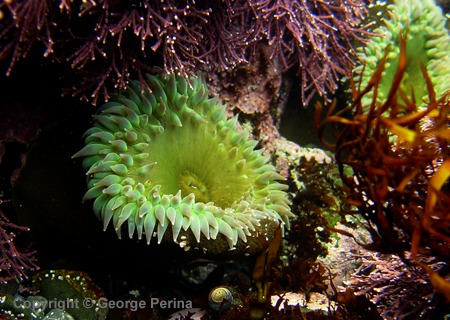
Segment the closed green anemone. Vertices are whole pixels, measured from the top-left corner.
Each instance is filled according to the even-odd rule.
[[[412,91],[417,101],[428,100],[428,90],[418,60],[423,63],[432,82],[437,95],[440,96],[450,89],[450,36],[446,27],[447,19],[443,14],[441,8],[432,0],[395,0],[387,6],[378,0],[376,9],[381,11],[376,15],[381,14],[384,25],[374,30],[381,37],[374,37],[363,47],[359,49],[358,57],[361,63],[353,70],[357,82],[361,82],[363,89],[367,86],[369,79],[377,68],[387,49],[388,51],[387,60],[378,91],[377,98],[381,103],[386,99],[397,69],[400,50],[399,44],[401,34],[406,40],[407,47],[406,51],[409,62],[400,87],[409,97]],[[363,105],[369,106],[374,93],[370,93],[363,98]]]
[[[237,117],[227,120],[224,106],[216,98],[209,98],[206,84],[199,78],[186,79],[174,75],[146,76],[147,90],[138,81],[132,82],[127,89],[102,106],[97,114],[93,116],[93,126],[85,134],[85,147],[73,156],[84,157],[83,164],[87,171],[88,189],[83,200],[94,199],[93,208],[96,215],[103,223],[104,231],[111,223],[120,238],[124,228],[131,239],[135,233],[139,239],[145,237],[149,244],[154,236],[157,242],[173,241],[186,248],[195,247],[215,253],[239,247],[246,252],[256,251],[254,244],[261,250],[258,239],[259,234],[270,239],[278,226],[289,227],[290,211],[286,185],[280,182],[284,179],[269,162],[269,158],[262,155],[262,150],[255,150],[258,141],[251,140],[247,131],[236,131]]]

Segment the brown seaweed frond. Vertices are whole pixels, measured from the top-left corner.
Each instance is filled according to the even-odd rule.
[[[336,138],[336,144],[325,143],[335,150],[335,157],[340,169],[341,176],[347,188],[348,197],[346,201],[348,207],[343,210],[342,214],[363,217],[366,227],[372,238],[372,243],[363,245],[368,249],[383,253],[394,253],[405,258],[405,252],[409,251],[413,260],[418,254],[439,257],[441,261],[448,261],[450,257],[450,181],[450,130],[449,126],[450,100],[450,90],[438,98],[424,64],[421,64],[422,74],[427,84],[428,96],[427,101],[416,101],[414,95],[401,91],[400,85],[409,61],[406,54],[406,39],[400,38],[400,56],[397,70],[388,95],[384,102],[377,101],[377,92],[380,84],[388,50],[365,89],[352,82],[353,103],[340,111],[335,112],[335,102],[321,121],[322,105],[316,105],[316,126],[323,141],[324,129],[331,126]],[[369,106],[362,107],[362,98],[369,92],[373,92],[373,98]],[[343,169],[352,169],[352,175],[346,175]]]

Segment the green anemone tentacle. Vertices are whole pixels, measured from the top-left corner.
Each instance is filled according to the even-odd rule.
[[[234,248],[239,241],[246,243],[248,238],[263,234],[269,224],[289,227],[289,219],[292,215],[285,185],[280,182],[284,179],[262,154],[262,150],[254,150],[257,142],[250,139],[247,131],[236,131],[237,118],[227,119],[224,106],[215,98],[209,98],[206,84],[199,78],[190,78],[190,87],[186,79],[173,75],[148,76],[146,81],[151,92],[142,88],[139,82],[131,82],[127,90],[112,98],[111,102],[104,104],[93,118],[94,124],[85,134],[85,147],[73,156],[84,157],[83,166],[87,169],[88,189],[83,200],[94,199],[93,208],[98,218],[102,220],[105,229],[112,223],[120,239],[124,225],[130,238],[136,233],[139,240],[145,235],[148,244],[155,235],[159,244],[169,233],[173,241],[180,243],[188,233],[196,242],[204,244],[221,237],[226,239],[229,248]]]
[[[366,87],[370,78],[378,66],[387,49],[388,51],[387,59],[376,99],[383,103],[387,96],[397,69],[400,50],[400,35],[405,38],[407,46],[406,51],[409,62],[400,87],[408,96],[413,92],[417,101],[426,101],[428,97],[428,90],[418,60],[423,63],[432,82],[437,95],[440,96],[450,89],[450,36],[446,27],[447,19],[443,14],[441,8],[432,0],[395,0],[390,4],[384,7],[377,3],[384,24],[373,31],[382,36],[372,38],[365,46],[358,49],[359,64],[354,68],[356,83],[361,83],[362,89]],[[368,106],[372,100],[373,92],[366,95],[362,101],[364,106]]]

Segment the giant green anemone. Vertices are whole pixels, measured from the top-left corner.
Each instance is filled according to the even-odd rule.
[[[209,98],[207,87],[201,78],[186,79],[173,75],[147,76],[145,90],[138,81],[132,82],[127,89],[102,106],[93,118],[93,126],[85,134],[85,147],[73,156],[84,157],[83,164],[87,171],[88,189],[83,200],[94,199],[93,208],[96,215],[103,223],[104,231],[111,222],[120,239],[123,225],[131,239],[135,233],[140,240],[145,235],[148,244],[155,236],[158,243],[169,240],[177,243],[183,247],[196,247],[215,253],[240,246],[246,252],[252,251],[249,241],[257,242],[258,234],[270,239],[278,225],[289,227],[290,203],[286,192],[287,186],[280,182],[283,178],[269,162],[269,158],[262,155],[262,150],[255,150],[258,141],[249,139],[249,132],[236,130],[237,117],[227,120],[224,106],[216,98]],[[216,245],[222,241],[225,245]]]
[[[383,72],[377,99],[383,102],[387,96],[397,69],[400,50],[400,35],[405,38],[407,45],[406,51],[409,62],[401,84],[402,89],[409,96],[413,90],[415,98],[419,101],[426,100],[428,96],[428,90],[418,60],[423,63],[438,95],[438,97],[450,89],[450,36],[446,27],[447,19],[443,14],[441,8],[432,0],[394,0],[392,4],[387,5],[383,18],[384,25],[374,30],[381,37],[374,37],[363,48],[359,48],[358,56],[360,63],[354,70],[356,81],[361,82],[363,90],[367,85],[369,80],[379,64],[386,51],[388,52],[385,68]],[[372,101],[373,93],[363,97],[363,105],[368,105]]]

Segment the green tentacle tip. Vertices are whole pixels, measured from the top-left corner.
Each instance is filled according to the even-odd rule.
[[[284,185],[280,183],[283,178],[262,154],[261,150],[255,150],[256,141],[248,140],[248,132],[236,131],[236,118],[227,120],[224,106],[217,102],[218,98],[209,98],[206,84],[199,78],[191,80],[191,87],[184,78],[173,75],[165,76],[153,76],[147,75],[147,84],[151,91],[141,92],[139,83],[133,81],[129,87],[111,101],[101,107],[98,115],[93,117],[93,127],[85,133],[86,146],[73,157],[85,157],[83,164],[88,173],[88,188],[84,200],[94,199],[94,211],[106,230],[110,222],[121,238],[123,225],[129,237],[133,237],[136,232],[138,239],[145,237],[149,244],[155,237],[158,243],[172,240],[185,248],[197,248],[217,255],[235,249],[245,254],[256,252],[262,248],[257,236],[262,235],[270,239],[278,226],[289,228],[290,204]]]

